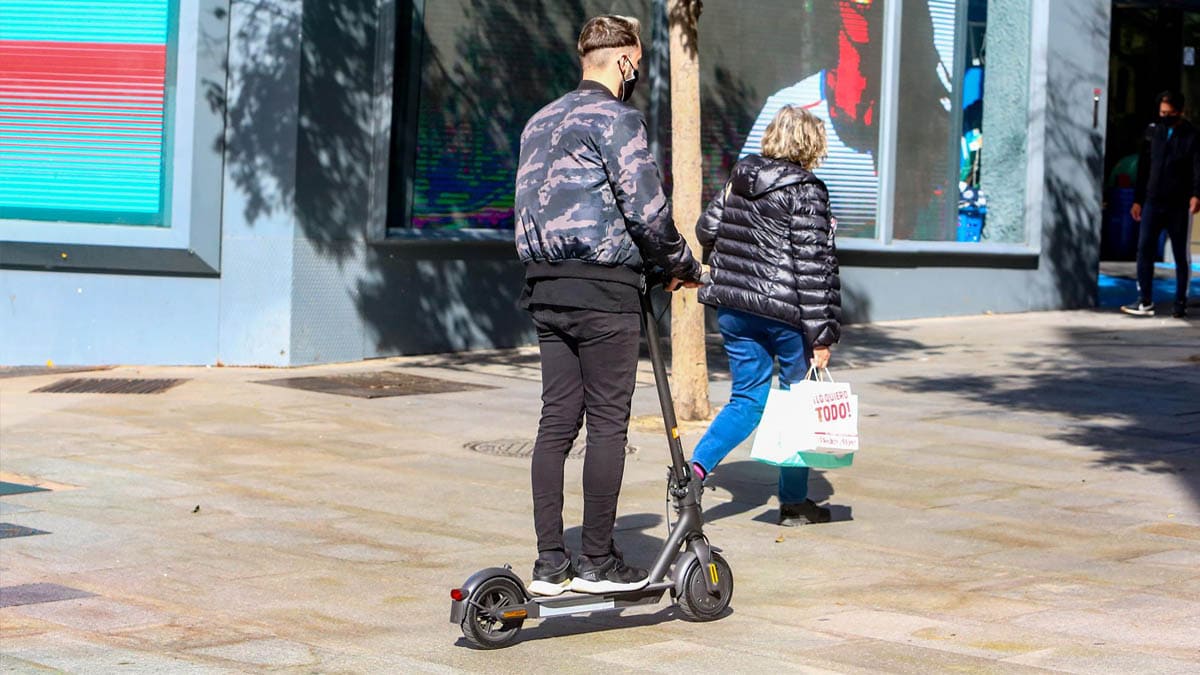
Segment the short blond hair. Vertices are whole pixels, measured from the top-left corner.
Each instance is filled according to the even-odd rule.
[[[603,15],[591,18],[582,27],[577,44],[577,51],[581,61],[595,61],[599,55],[593,53],[603,50],[625,47],[634,47],[640,45],[640,21],[632,17],[613,15]],[[593,65],[604,65],[597,63]]]
[[[827,156],[827,143],[825,126],[821,119],[807,110],[798,106],[784,105],[777,113],[765,131],[762,142],[762,155],[766,157],[786,160],[796,163],[809,170],[815,170]]]

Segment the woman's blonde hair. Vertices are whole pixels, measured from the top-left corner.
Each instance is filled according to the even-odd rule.
[[[778,111],[773,120],[768,126],[762,139],[762,155],[766,157],[791,161],[811,170],[817,169],[827,155],[827,143],[824,123],[815,115],[801,107],[785,105]]]

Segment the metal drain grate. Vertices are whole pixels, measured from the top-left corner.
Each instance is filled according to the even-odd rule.
[[[0,587],[0,608],[93,597],[95,594],[85,591],[51,583],[33,583],[6,587]]]
[[[533,451],[534,441],[522,439],[502,439],[498,440],[469,442],[463,445],[466,449],[483,454],[508,457],[530,457]],[[586,439],[581,438],[576,441],[568,454],[568,459],[579,459],[583,457],[586,449]],[[627,445],[625,449],[625,455],[635,454],[638,450],[635,446]]]
[[[323,393],[372,399],[384,397],[461,392],[495,388],[490,386],[452,381],[392,371],[382,371],[328,376],[291,378],[260,381],[260,383]]]
[[[48,532],[9,523],[0,523],[0,539],[10,538],[43,534],[48,534]]]
[[[139,379],[117,378],[68,378],[34,390],[34,393],[84,393],[107,394],[156,394],[164,392],[188,380],[185,379]]]

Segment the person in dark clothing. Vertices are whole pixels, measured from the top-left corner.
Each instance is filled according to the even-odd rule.
[[[831,346],[840,339],[840,280],[834,240],[835,222],[831,215],[827,186],[812,173],[826,154],[825,123],[802,107],[787,105],[779,109],[763,136],[762,155],[749,155],[736,164],[724,190],[715,197],[697,224],[697,234],[711,268],[711,283],[700,289],[699,302],[715,306],[733,380],[731,398],[694,449],[691,463],[697,476],[703,480],[732,449],[744,441],[759,425],[768,395],[774,362],[778,359],[780,384],[783,389],[805,377],[810,362],[821,368],[828,366]],[[807,498],[809,471],[807,467],[781,467],[779,480],[780,524],[786,526],[830,521],[830,511]]]
[[[1153,316],[1155,312],[1152,294],[1155,258],[1161,233],[1166,231],[1171,243],[1176,270],[1176,292],[1173,316],[1179,319],[1185,317],[1191,269],[1188,236],[1191,217],[1200,211],[1200,141],[1195,127],[1182,115],[1185,102],[1183,94],[1166,90],[1158,96],[1159,120],[1148,127],[1139,162],[1134,204],[1131,209],[1133,219],[1140,222],[1137,259],[1138,301],[1120,308],[1126,313],[1137,316]]]
[[[640,334],[640,290],[646,268],[658,268],[671,279],[666,290],[698,286],[702,269],[674,225],[641,113],[626,103],[637,80],[641,51],[637,19],[602,15],[585,22],[577,44],[584,74],[580,87],[547,105],[530,119],[522,132],[515,198],[515,241],[527,277],[521,305],[531,313],[539,340],[543,386],[541,418],[533,452],[531,478],[538,551],[530,591],[554,596],[568,589],[591,593],[637,589],[646,583],[647,571],[627,565],[613,542],[613,528],[622,477]],[[581,555],[574,561],[563,544],[563,476],[565,459],[586,418],[587,442],[583,473],[584,503]]]

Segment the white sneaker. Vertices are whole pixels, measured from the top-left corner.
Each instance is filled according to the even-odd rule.
[[[648,573],[644,570],[626,565],[621,558],[612,555],[598,564],[582,556],[576,567],[576,574],[570,583],[571,590],[583,593],[601,594],[605,593],[638,590],[648,583]]]
[[[1123,312],[1134,316],[1151,317],[1155,315],[1154,304],[1143,304],[1139,302],[1123,306],[1119,309]]]
[[[540,558],[535,563],[533,573],[533,579],[527,587],[530,593],[542,596],[555,596],[559,595],[569,588],[574,574],[574,567],[568,555],[567,559],[556,565]]]
[[[571,584],[571,580],[569,579],[559,583],[554,583],[541,580],[533,580],[527,587],[531,594],[541,596],[557,596],[568,590]]]

